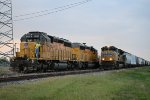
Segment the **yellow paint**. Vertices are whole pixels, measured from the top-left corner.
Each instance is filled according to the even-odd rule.
[[[75,60],[85,62],[91,61],[95,61],[97,58],[97,53],[92,52],[92,51],[87,49],[83,50],[80,50],[80,48],[76,48],[66,47],[62,44],[53,42],[55,43],[51,44],[53,43],[44,43],[38,44],[35,42],[21,42],[20,45],[20,52],[16,52],[16,57],[25,57],[25,56],[30,59],[36,59],[35,54],[35,48],[40,48],[40,53],[39,51],[40,57],[37,59],[42,60],[58,60],[62,61],[65,60],[70,61]],[[73,58],[74,56],[74,60]]]
[[[116,52],[109,50],[105,50],[107,51],[102,51],[101,56],[101,60],[104,61],[118,61],[118,54]],[[109,55],[110,53],[111,55],[112,56]]]

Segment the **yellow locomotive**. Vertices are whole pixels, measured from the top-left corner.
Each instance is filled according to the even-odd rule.
[[[37,71],[46,71],[52,69],[67,69],[80,68],[95,67],[98,61],[97,58],[97,50],[92,47],[89,47],[84,44],[76,43],[72,43],[68,40],[62,38],[54,37],[56,36],[51,36],[46,33],[42,32],[29,32],[21,37],[20,50],[20,52],[16,52],[16,57],[12,58],[11,61],[11,67],[16,71],[22,72]]]
[[[98,54],[97,50],[92,47],[89,47],[84,44],[78,43],[72,43],[72,59],[74,63],[74,65],[79,67],[80,68],[94,67],[96,63],[97,65],[98,63]]]
[[[122,65],[124,64],[123,55],[122,56],[123,52],[122,50],[117,48],[113,46],[104,46],[106,47],[102,47],[101,50],[101,63],[105,70],[106,69],[109,68],[107,69],[112,68],[118,68],[119,64],[123,64]]]

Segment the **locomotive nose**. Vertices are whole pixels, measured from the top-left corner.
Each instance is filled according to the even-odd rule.
[[[113,53],[111,52],[105,52],[103,53],[102,54],[102,61],[113,61],[114,59]]]

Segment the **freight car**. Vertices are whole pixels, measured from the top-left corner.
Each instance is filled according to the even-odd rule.
[[[97,64],[98,62],[97,58],[98,54],[96,49],[92,47],[88,46],[84,45],[86,44],[77,43],[73,43],[68,40],[62,38],[54,37],[56,36],[51,36],[46,33],[42,32],[38,32],[34,31],[36,32],[30,32],[26,34],[21,37],[20,50],[20,52],[16,52],[16,57],[12,58],[11,61],[11,66],[13,69],[14,70],[20,72],[39,71],[43,71],[61,69],[77,69],[90,67],[94,68]]]
[[[149,62],[143,59],[132,54],[117,48],[113,46],[105,46],[101,48],[101,64],[104,69],[115,69],[132,67],[142,66],[149,65]]]

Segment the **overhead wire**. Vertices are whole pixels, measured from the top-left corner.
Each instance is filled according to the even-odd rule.
[[[74,3],[60,7],[55,8],[50,10],[45,10],[32,13],[24,14],[15,16],[13,16],[17,18],[21,17],[25,17],[26,18],[22,18],[13,20],[13,21],[17,21],[26,20],[39,17],[51,14],[59,12],[72,8],[86,3],[90,1],[93,1],[91,0],[85,0],[80,2]],[[33,15],[35,16],[32,16]]]
[[[44,11],[40,11],[32,13],[23,14],[15,16],[13,17],[18,17],[31,15],[41,13],[51,11],[49,10],[42,10]],[[85,1],[83,1],[81,2],[74,3],[60,7],[54,8],[50,10],[55,10],[67,7],[76,5],[80,3],[85,3]],[[86,1],[90,1],[91,0],[86,0]]]

